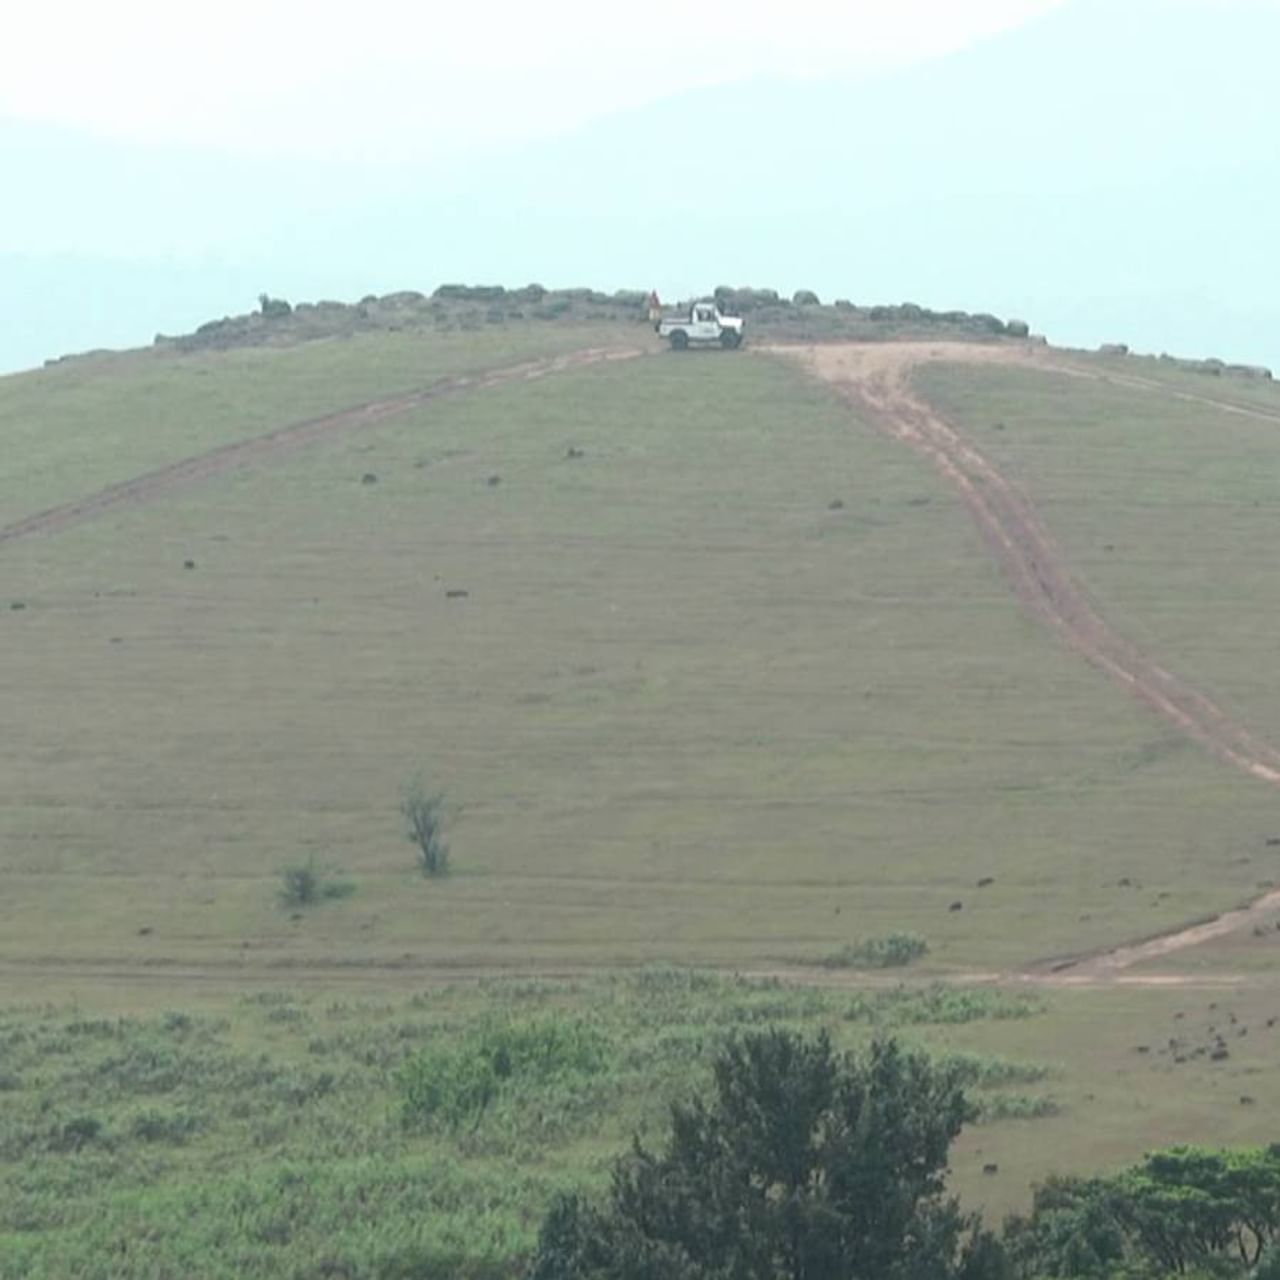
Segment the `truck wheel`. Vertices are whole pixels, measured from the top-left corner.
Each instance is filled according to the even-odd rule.
[[[741,334],[735,330],[724,330],[720,335],[720,341],[723,348],[727,350],[737,349],[741,343]]]
[[[682,351],[688,348],[689,340],[687,332],[683,330],[674,330],[670,336],[670,342],[673,350]]]

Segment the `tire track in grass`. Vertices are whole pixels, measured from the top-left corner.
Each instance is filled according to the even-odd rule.
[[[439,399],[543,377],[599,363],[633,359],[647,353],[635,348],[591,348],[537,361],[530,361],[472,374],[447,377],[418,390],[287,425],[189,457],[1,526],[0,545],[29,537],[54,534],[112,512],[152,503],[250,466],[274,462],[316,442],[375,427]]]

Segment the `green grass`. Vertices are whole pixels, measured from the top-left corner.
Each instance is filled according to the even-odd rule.
[[[170,501],[5,549],[6,587],[29,608],[0,614],[0,694],[18,731],[0,742],[0,836],[7,850],[0,956],[128,957],[153,963],[583,963],[694,960],[762,965],[827,955],[863,938],[914,931],[929,943],[929,967],[1005,966],[1151,931],[1248,895],[1258,875],[1234,860],[1254,851],[1272,823],[1272,798],[1189,746],[1053,642],[1019,612],[959,504],[916,458],[854,422],[823,390],[767,359],[709,357],[600,368],[439,404],[396,424]],[[400,829],[400,788],[421,769],[454,805],[452,877],[424,884]],[[312,856],[341,865],[360,889],[348,902],[293,922],[275,906],[277,870]]]
[[[981,1115],[953,1150],[953,1184],[992,1224],[1027,1202],[1030,1182],[1051,1172],[1105,1170],[1130,1161],[1148,1145],[1211,1136],[1220,1143],[1255,1141],[1257,1118],[1280,1106],[1280,1087],[1271,1068],[1279,1033],[1260,1025],[1258,997],[1120,990],[1039,995],[990,989],[882,990],[871,1004],[856,992],[820,991],[677,970],[653,970],[573,981],[467,983],[390,996],[373,984],[343,996],[266,988],[208,1011],[134,1013],[47,1006],[0,1012],[0,1275],[53,1280],[192,1273],[250,1278],[337,1273],[363,1279],[434,1262],[448,1274],[504,1275],[534,1239],[542,1210],[558,1189],[601,1187],[611,1161],[637,1132],[657,1138],[670,1101],[708,1084],[710,1057],[731,1033],[764,1025],[830,1030],[838,1045],[856,1047],[873,1034],[892,1034],[960,1065]],[[484,1107],[427,1111],[405,1124],[406,1078],[425,1060],[437,1081],[456,1082],[468,1063],[493,1062],[500,1052],[506,1064]],[[1215,1027],[1251,1026],[1224,1063],[1193,1054]],[[1176,1038],[1188,1057],[1178,1065],[1167,1042]],[[1135,1020],[1160,1030],[1137,1038]]]
[[[1280,543],[1280,507],[1274,492],[1280,422],[1234,414],[1202,403],[1118,385],[1016,370],[937,368],[921,372],[918,382],[925,393],[971,432],[985,452],[1010,473],[1036,504],[1067,559],[1117,628],[1263,735],[1280,741],[1280,689],[1274,679],[1275,549]],[[1178,373],[1130,360],[1146,376],[1159,376],[1170,388],[1243,401],[1246,397],[1280,415],[1280,390],[1270,385]]]
[[[430,385],[446,374],[470,373],[582,347],[637,342],[633,327],[570,325],[505,325],[473,333],[414,332],[355,336],[285,348],[253,348],[185,355],[152,350],[72,363],[40,371],[0,378],[0,433],[6,463],[0,471],[0,524],[4,524],[164,465],[281,426]]]
[[[0,616],[0,693],[20,731],[0,743],[0,835],[8,852],[0,953],[253,961],[616,962],[668,959],[767,964],[905,929],[926,938],[931,966],[1009,965],[1151,931],[1248,895],[1258,874],[1243,862],[1272,828],[1272,797],[1208,759],[1068,654],[1020,614],[959,504],[915,457],[859,426],[821,390],[766,359],[712,357],[592,370],[440,404],[376,433],[316,449],[290,463],[5,551],[6,584],[29,608]],[[398,827],[401,784],[421,768],[456,806],[451,879],[424,885]],[[341,908],[292,922],[274,904],[277,869],[313,854],[342,863],[361,891]]]

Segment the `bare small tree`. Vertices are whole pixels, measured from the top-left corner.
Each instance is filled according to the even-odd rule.
[[[422,777],[418,774],[406,785],[400,809],[405,820],[407,837],[417,848],[423,875],[434,878],[446,875],[449,863],[449,849],[443,835],[445,819],[443,794],[426,790]]]

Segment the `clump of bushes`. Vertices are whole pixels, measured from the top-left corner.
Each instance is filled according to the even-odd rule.
[[[584,1021],[548,1019],[534,1022],[498,1024],[485,1029],[477,1037],[460,1045],[453,1041],[422,1050],[402,1064],[398,1078],[403,1123],[412,1129],[436,1121],[450,1128],[474,1126],[504,1090],[597,1075],[608,1066],[610,1043],[601,1031]]]
[[[907,966],[928,953],[928,945],[925,939],[913,933],[896,932],[885,936],[847,945],[821,962],[824,967],[835,969],[881,969]]]
[[[265,291],[258,298],[261,315],[269,318],[290,316],[293,310],[291,304],[283,299],[270,297]]]
[[[281,887],[279,893],[281,905],[287,908],[309,907],[323,901],[349,897],[355,890],[354,882],[330,876],[318,868],[313,855],[306,862],[285,867],[281,872]]]

